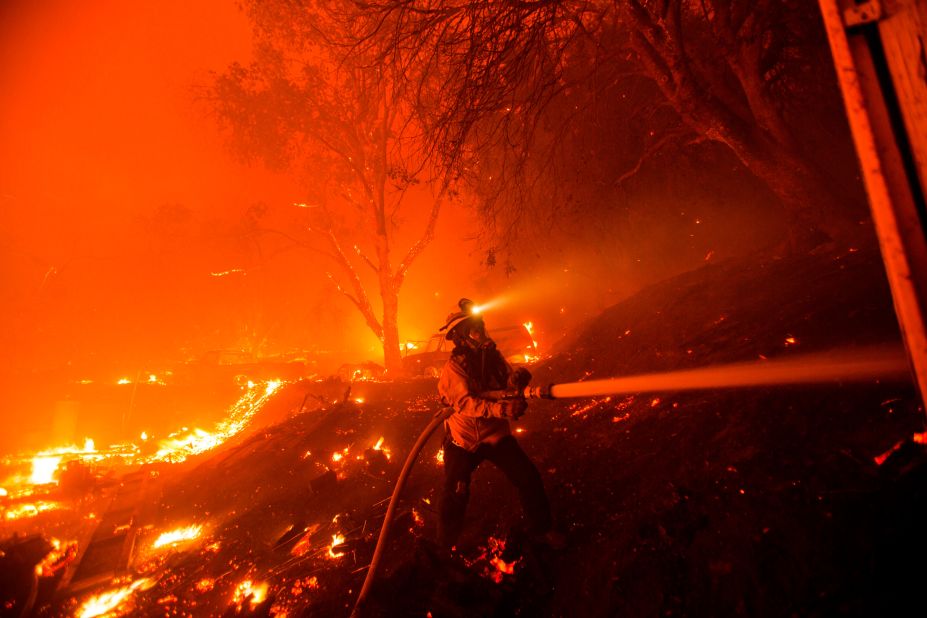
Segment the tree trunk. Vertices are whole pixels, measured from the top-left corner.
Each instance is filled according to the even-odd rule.
[[[384,354],[384,363],[388,373],[392,377],[403,373],[398,328],[398,292],[387,272],[385,277],[381,275],[380,288],[383,307],[383,317],[382,321],[383,331],[382,341]]]
[[[779,198],[790,235],[785,244],[792,251],[808,249],[821,242],[824,235],[837,242],[850,243],[859,241],[862,232],[853,220],[854,209],[837,197],[811,163],[798,151],[780,114],[763,90],[762,76],[751,53],[756,50],[738,48],[730,37],[728,63],[738,80],[747,103],[744,109],[732,109],[721,94],[726,86],[722,75],[709,72],[704,78],[710,80],[707,85],[693,73],[690,59],[682,41],[682,3],[676,1],[666,13],[659,16],[649,12],[640,2],[630,2],[624,6],[624,14],[632,29],[632,44],[647,71],[655,80],[666,98],[685,122],[698,133],[728,146],[739,160]]]

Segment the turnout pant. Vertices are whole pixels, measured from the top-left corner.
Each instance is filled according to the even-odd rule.
[[[456,544],[462,529],[469,496],[469,487],[472,473],[484,460],[488,460],[497,466],[517,489],[522,507],[532,534],[543,534],[551,529],[552,522],[549,504],[542,480],[537,469],[512,436],[506,436],[494,445],[481,444],[474,453],[455,445],[449,438],[444,441],[444,460],[445,480],[439,506],[438,538],[442,547],[449,548]]]

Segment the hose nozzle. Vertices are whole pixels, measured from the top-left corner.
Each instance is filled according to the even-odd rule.
[[[523,397],[527,399],[537,398],[544,399],[553,399],[551,392],[552,384],[544,386],[525,387],[523,391]]]

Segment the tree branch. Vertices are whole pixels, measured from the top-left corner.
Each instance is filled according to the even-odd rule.
[[[412,245],[400,263],[394,276],[394,281],[397,288],[402,283],[412,262],[417,258],[433,239],[436,225],[442,205],[444,197],[447,191],[448,185],[444,183],[439,194],[435,199],[423,234],[414,245]]]

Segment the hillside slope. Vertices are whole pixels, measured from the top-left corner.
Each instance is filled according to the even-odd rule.
[[[441,436],[434,436],[420,458],[403,499],[398,524],[369,607],[371,615],[448,616],[771,616],[892,615],[914,602],[927,568],[903,566],[905,558],[921,559],[926,548],[919,526],[926,514],[923,457],[918,445],[906,444],[879,466],[875,458],[924,428],[911,384],[871,382],[666,393],[588,400],[535,402],[520,424],[519,440],[540,468],[569,546],[560,553],[525,542],[516,494],[497,470],[486,464],[475,474],[461,558],[449,560],[434,550],[435,504],[442,471],[436,459]],[[438,406],[433,380],[392,384],[354,384],[350,400],[334,401],[265,429],[222,456],[166,481],[152,532],[197,520],[207,529],[197,545],[136,561],[135,569],[157,577],[157,584],[137,598],[141,608],[242,615],[286,611],[288,615],[347,616],[365,574],[389,495],[405,454]],[[899,340],[878,256],[853,253],[710,266],[655,285],[605,312],[575,336],[569,350],[535,369],[537,384],[801,354],[810,351]],[[263,603],[232,602],[243,581],[266,582],[269,596]]]

